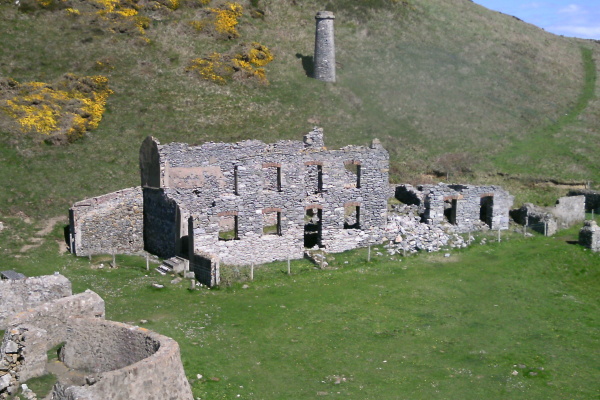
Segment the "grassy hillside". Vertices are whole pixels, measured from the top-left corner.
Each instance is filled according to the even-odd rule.
[[[308,78],[305,69],[313,50],[314,14],[324,3],[315,1],[241,2],[246,12],[240,19],[238,39],[217,39],[192,30],[188,23],[198,17],[200,8],[184,1],[177,10],[153,13],[144,40],[130,32],[118,34],[107,32],[95,20],[65,15],[64,11],[19,11],[13,4],[1,3],[0,77],[18,80],[52,82],[66,73],[107,76],[114,94],[109,97],[103,120],[87,137],[67,146],[50,146],[6,129],[6,115],[0,116],[0,183],[5,188],[0,194],[0,215],[13,215],[20,211],[35,218],[65,213],[68,205],[79,199],[138,184],[137,151],[144,136],[153,135],[163,142],[178,141],[186,142],[297,139],[314,125],[324,126],[329,147],[366,142],[378,136],[391,153],[393,178],[398,181],[428,180],[438,158],[449,153],[462,153],[465,166],[478,172],[475,177],[453,177],[457,180],[495,181],[497,172],[527,177],[600,182],[597,143],[600,107],[597,98],[596,72],[599,47],[598,43],[558,37],[506,15],[487,10],[466,0],[346,1],[328,1],[326,7],[336,12],[338,83],[326,84]],[[184,71],[191,59],[228,50],[240,42],[261,42],[272,50],[276,60],[265,67],[270,86],[250,85],[235,81],[221,87]],[[252,18],[250,10],[264,11],[264,18]]]

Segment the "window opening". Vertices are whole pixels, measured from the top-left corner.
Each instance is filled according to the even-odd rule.
[[[360,229],[360,206],[356,205],[348,205],[344,207],[344,229]]]
[[[264,184],[264,189],[274,191],[282,191],[282,184],[281,165],[274,163],[263,164]]]
[[[351,187],[361,188],[361,165],[359,161],[346,161],[344,165],[346,172],[346,177]]]
[[[314,207],[306,209],[304,220],[305,223],[304,228],[304,246],[307,248],[312,248],[316,246],[321,247],[322,245],[322,209]]]
[[[282,236],[281,223],[281,211],[272,211],[270,212],[263,212],[263,235],[275,235]]]
[[[323,168],[319,161],[310,161],[305,164],[306,166],[305,184],[307,188],[308,193],[323,193]]]
[[[451,224],[456,225],[456,215],[458,200],[456,199],[446,199],[444,202],[444,215],[447,221]]]
[[[218,239],[223,241],[234,240],[239,239],[238,232],[238,215],[226,215],[220,217],[219,224],[219,235]]]
[[[233,177],[234,193],[235,195],[239,195],[238,186],[238,175],[239,171],[238,170],[238,166],[234,166]]]
[[[491,228],[492,227],[493,207],[493,196],[482,196],[480,202],[480,220],[485,223]]]

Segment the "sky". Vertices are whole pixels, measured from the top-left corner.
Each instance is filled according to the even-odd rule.
[[[485,0],[474,0],[474,2],[492,10],[515,16],[522,20],[542,28],[549,32],[560,35],[589,39],[595,39],[600,40],[600,0]]]

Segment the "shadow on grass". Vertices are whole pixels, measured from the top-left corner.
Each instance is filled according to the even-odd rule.
[[[296,53],[296,58],[301,59],[303,68],[307,77],[314,78],[314,60],[313,56],[305,56],[300,53]]]

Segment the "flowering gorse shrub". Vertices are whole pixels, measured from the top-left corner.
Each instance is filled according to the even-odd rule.
[[[239,19],[243,14],[243,7],[238,3],[228,2],[221,6],[206,9],[204,18],[200,20],[194,20],[188,23],[196,30],[203,32],[216,37],[226,38],[231,39],[239,37],[239,33],[236,28],[239,23]]]
[[[145,36],[146,30],[150,24],[150,18],[145,13],[160,10],[169,12],[178,9],[180,5],[180,0],[152,0],[148,1],[128,0],[21,0],[19,6],[23,11],[41,9],[53,11],[58,10],[71,17],[84,19],[88,23],[94,24],[103,30],[115,33],[123,33],[141,36],[146,43],[148,40]]]
[[[108,96],[113,92],[108,86],[108,79],[101,75],[80,77],[73,74],[67,74],[54,83],[34,82],[19,83],[11,79],[0,80],[0,114],[13,120],[17,128],[16,132],[35,134],[40,135],[46,140],[53,143],[71,142],[81,137],[88,131],[97,128],[102,118]]]
[[[263,67],[274,60],[274,56],[267,47],[256,42],[249,44],[241,44],[227,54],[213,53],[209,56],[192,60],[186,71],[196,73],[203,79],[220,84],[224,84],[233,79],[244,81],[254,82],[262,84],[269,84],[265,71]]]

